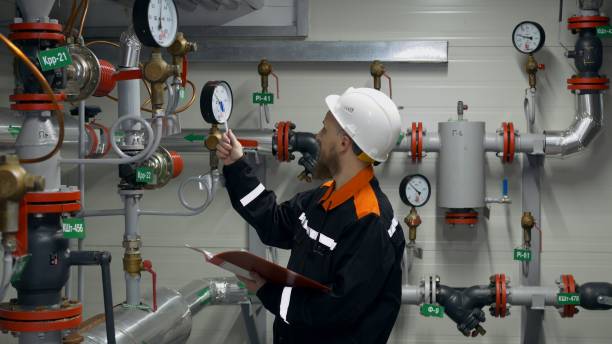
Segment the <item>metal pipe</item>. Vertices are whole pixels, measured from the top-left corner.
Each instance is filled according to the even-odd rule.
[[[424,302],[424,291],[422,287],[416,286],[404,285],[402,288],[402,294],[401,303],[411,305],[418,305]]]
[[[3,301],[9,286],[11,277],[13,270],[13,256],[8,247],[4,246],[4,251],[3,268],[2,277],[0,281],[0,302]]]
[[[559,131],[545,131],[545,151],[546,155],[552,155],[564,157],[581,151],[587,147],[598,135],[603,125],[603,94],[599,93],[589,94],[577,94],[576,115],[574,121],[567,130]]]
[[[134,191],[130,190],[121,190],[120,193],[124,201],[125,213],[124,221],[125,225],[124,244],[126,247],[126,252],[138,253],[140,248],[139,217],[139,202],[142,195],[142,190],[138,190]],[[132,274],[126,271],[125,273],[126,289],[126,303],[129,305],[136,306],[140,305],[141,298],[140,293],[140,282],[141,278],[140,273]],[[128,246],[127,245],[132,245],[133,243],[134,247]]]
[[[201,152],[205,151],[203,143],[205,137],[208,136],[208,129],[182,129],[181,134],[163,137],[160,144],[169,150],[172,150],[182,152]],[[266,154],[272,154],[272,143],[273,129],[231,129],[239,139],[252,140],[258,143],[257,149],[259,153]]]
[[[81,101],[79,104],[79,153],[78,157],[81,159],[85,158],[85,101]],[[79,166],[78,173],[80,196],[80,201],[81,209],[85,208],[85,165],[81,164]],[[77,291],[78,301],[84,302],[84,290],[85,280],[84,271],[82,266],[77,266]],[[78,241],[78,251],[84,251],[84,241],[81,237]]]
[[[134,307],[117,306],[114,310],[117,344],[129,344],[154,343],[159,344],[182,343],[186,342],[190,334],[192,326],[192,318],[208,305],[215,304],[231,304],[235,305],[249,301],[248,291],[234,278],[223,278],[219,279],[201,279],[192,281],[177,291],[162,287],[157,290],[158,308],[156,312]],[[99,323],[93,327],[80,333],[84,338],[84,343],[95,344],[106,344],[106,337],[103,324]],[[146,303],[151,303],[151,296],[149,292],[143,297]]]
[[[531,306],[558,306],[557,299],[557,295],[560,291],[559,286],[517,286],[508,288],[508,303],[512,305],[533,307]],[[545,302],[542,305],[537,305],[543,301]]]

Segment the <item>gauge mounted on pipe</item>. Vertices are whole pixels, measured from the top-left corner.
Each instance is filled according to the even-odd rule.
[[[157,48],[162,47],[166,48],[173,44],[176,37],[178,29],[178,13],[173,0],[136,0],[133,7],[132,18],[134,30],[140,42],[149,47]]]
[[[209,81],[204,86],[201,92],[200,103],[200,108],[202,116],[207,123],[212,124],[222,124],[227,122],[231,115],[233,107],[233,94],[230,85],[224,81]]]
[[[512,36],[514,47],[520,52],[526,54],[533,54],[542,48],[545,42],[545,33],[543,27],[538,23],[531,21],[523,21],[516,26],[513,31]]]
[[[422,207],[429,201],[431,194],[431,185],[428,179],[424,176],[419,174],[405,176],[400,184],[399,191],[401,200],[407,205],[414,207]]]

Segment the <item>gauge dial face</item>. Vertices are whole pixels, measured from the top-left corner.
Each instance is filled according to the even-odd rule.
[[[226,82],[221,82],[213,89],[213,97],[211,102],[213,114],[217,122],[224,123],[228,120],[231,113],[233,104],[232,93],[231,89]]]
[[[545,39],[545,34],[542,26],[534,22],[529,21],[525,21],[518,24],[515,28],[512,35],[513,43],[516,49],[523,53],[528,54],[534,53],[540,49],[544,45]]]
[[[162,47],[169,47],[174,41],[177,35],[178,21],[177,9],[176,8],[173,0],[150,0],[148,7],[147,15],[149,28],[151,35],[157,44]]]
[[[427,178],[423,175],[415,174],[417,175],[406,176],[402,181],[400,185],[400,197],[404,203],[410,206],[416,207],[420,207],[426,204],[430,198],[431,192],[431,186]]]
[[[206,122],[212,124],[222,124],[227,122],[231,115],[233,107],[233,96],[231,87],[226,81],[208,81],[202,89],[200,99],[200,109],[203,117]]]

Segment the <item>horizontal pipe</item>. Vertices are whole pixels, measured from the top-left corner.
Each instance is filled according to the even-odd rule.
[[[557,299],[557,295],[560,291],[559,286],[517,286],[517,287],[508,287],[508,302],[512,305],[533,307],[537,305],[538,301],[538,298],[544,298],[544,306],[558,306]]]

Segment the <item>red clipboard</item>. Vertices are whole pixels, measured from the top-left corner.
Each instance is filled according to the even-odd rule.
[[[206,261],[222,268],[244,278],[251,279],[250,274],[251,271],[258,273],[261,277],[270,282],[287,286],[308,288],[315,289],[328,293],[332,290],[330,288],[320,283],[281,266],[268,261],[258,256],[246,251],[226,251],[215,255],[205,250],[193,247],[189,245],[184,245],[188,248],[203,254]]]

